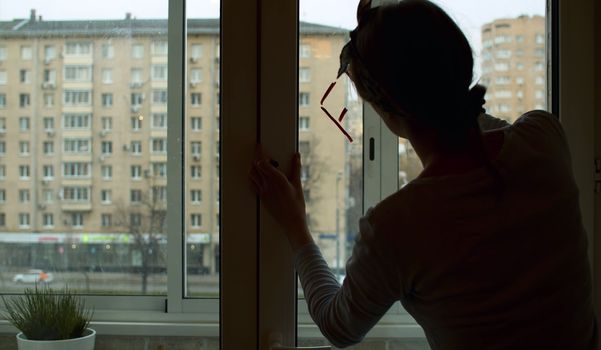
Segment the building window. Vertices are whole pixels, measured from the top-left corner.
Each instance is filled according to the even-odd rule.
[[[142,169],[140,165],[132,165],[131,168],[131,178],[134,180],[140,180],[142,177]]]
[[[4,180],[6,177],[6,165],[0,164],[0,180]]]
[[[192,142],[191,143],[191,154],[195,156],[199,156],[201,155],[202,147],[202,143],[199,141],[194,141]]]
[[[48,228],[49,227],[53,227],[54,225],[54,218],[52,213],[44,213],[42,216],[43,222],[43,226]]]
[[[512,96],[512,91],[508,90],[498,90],[500,91],[496,91],[494,95],[495,95],[495,98],[511,98]]]
[[[309,106],[310,100],[310,94],[307,92],[301,92],[299,95],[299,104],[302,108],[303,107]]]
[[[191,127],[192,131],[198,131],[202,130],[202,118],[200,117],[192,117],[191,120]]]
[[[523,70],[525,66],[524,65],[523,63],[519,62],[517,63],[516,64],[516,68],[519,70]]]
[[[300,116],[302,117],[299,117],[299,129],[302,131],[308,131],[310,126],[310,122],[309,117],[304,116]]]
[[[89,200],[89,188],[87,187],[75,187],[69,186],[71,187],[65,187],[63,190],[63,196],[64,200],[74,202],[88,202]]]
[[[496,58],[504,59],[508,59],[512,57],[511,56],[512,52],[509,50],[498,50],[496,53]]]
[[[113,104],[113,94],[111,93],[104,93],[101,95],[102,105],[104,107],[111,107]]]
[[[194,179],[200,179],[201,177],[202,169],[200,165],[192,165],[191,168],[191,178]]]
[[[152,103],[155,104],[166,105],[167,103],[167,99],[168,93],[167,95],[167,90],[153,90],[152,99]]]
[[[536,62],[535,65],[535,70],[538,71],[544,71],[545,69],[545,64],[541,62]]]
[[[45,69],[44,71],[43,80],[44,82],[43,87],[53,87],[56,83],[56,71],[53,69]]]
[[[108,68],[104,69],[103,68],[101,74],[102,76],[102,82],[105,84],[112,84],[113,82],[113,70]]]
[[[5,46],[0,46],[0,61],[3,61],[7,59],[7,50]]]
[[[6,142],[4,141],[0,141],[0,156],[4,156],[6,153]]]
[[[106,59],[110,59],[114,57],[114,48],[112,44],[107,44],[109,43],[105,44],[102,44],[101,49],[101,54],[102,58]]]
[[[101,223],[102,227],[108,227],[112,226],[112,216],[113,215],[104,213],[102,214],[101,215]]]
[[[192,68],[190,72],[190,82],[193,84],[197,84],[201,82],[202,82],[203,78],[202,69],[200,68]]]
[[[131,71],[131,82],[133,86],[131,87],[140,87],[143,81],[143,70],[140,68],[132,68]]]
[[[19,144],[19,150],[21,155],[29,155],[30,150],[29,147],[29,141],[20,141]]]
[[[65,162],[63,165],[63,176],[67,178],[81,178],[90,177],[91,173],[91,164],[86,162]]]
[[[151,70],[152,74],[152,80],[163,81],[167,80],[168,72],[167,68],[167,64],[156,64],[152,66]]]
[[[508,71],[509,69],[509,64],[507,63],[497,63],[494,65],[494,69],[497,71]]]
[[[154,113],[152,116],[152,128],[159,129],[163,129],[167,127],[167,114],[165,113]]]
[[[167,144],[166,143],[166,139],[162,138],[156,138],[151,140],[151,152],[154,153],[166,153]]]
[[[311,46],[308,44],[300,44],[299,51],[300,57],[303,58],[310,58],[311,56]]]
[[[545,97],[545,91],[543,90],[537,90],[535,93],[535,97],[538,99],[544,99]]]
[[[507,85],[511,84],[511,77],[507,76],[499,76],[501,77],[497,77],[495,81],[495,84],[500,85]]]
[[[30,200],[30,191],[27,189],[20,189],[19,192],[19,201],[22,203],[28,203]]]
[[[108,131],[112,130],[112,117],[102,117],[101,120],[102,130],[104,131]]]
[[[198,228],[202,226],[202,215],[197,213],[193,213],[195,214],[191,214],[191,227],[196,228]]]
[[[132,131],[140,131],[142,127],[142,122],[143,118],[141,116],[137,116],[135,117],[131,117],[131,125]]]
[[[22,60],[31,60],[33,56],[32,49],[32,47],[30,46],[25,45],[20,47],[20,55]]]
[[[82,227],[84,226],[84,222],[83,215],[82,213],[72,213],[71,216],[71,225],[74,227]]]
[[[132,45],[132,57],[138,59],[140,59],[144,57],[144,48],[143,44],[136,44]]]
[[[152,44],[152,54],[158,56],[166,56],[168,53],[168,45],[167,41],[154,41]]]
[[[113,150],[112,145],[112,141],[102,141],[101,144],[101,153],[104,155],[108,155],[112,154]]]
[[[44,130],[46,131],[50,131],[54,130],[54,117],[45,117],[43,118],[43,122]]]
[[[300,68],[299,69],[299,82],[304,83],[310,82],[311,78],[311,72],[310,68],[306,67],[302,67]]]
[[[196,189],[190,191],[191,201],[192,203],[197,204],[201,202],[202,202],[202,190],[198,189]]]
[[[6,118],[4,117],[0,117],[0,132],[1,132],[5,133],[6,131]]]
[[[67,82],[92,82],[92,66],[76,65],[68,65],[70,66],[65,66],[64,71],[64,80]]]
[[[6,190],[4,189],[0,189],[0,203],[5,203],[6,201]]]
[[[64,140],[63,147],[63,151],[66,153],[89,153],[91,148],[90,147],[90,139],[80,139],[68,138]]]
[[[2,108],[6,107],[6,94],[2,93],[0,93],[0,108]]]
[[[158,162],[156,163],[152,163],[152,172],[153,176],[160,177],[162,177],[163,178],[167,176],[167,168],[166,163],[162,162]]]
[[[30,217],[29,213],[19,213],[19,226],[22,228],[28,228],[30,224]]]
[[[0,213],[0,226],[6,226],[6,222],[5,213]]]
[[[54,142],[52,141],[44,141],[43,144],[43,151],[44,155],[50,155],[54,154]]]
[[[130,146],[132,155],[141,155],[142,153],[142,145],[141,141],[131,141]]]
[[[131,105],[134,106],[140,106],[142,103],[144,99],[144,94],[140,93],[132,93],[131,96]]]
[[[55,178],[54,177],[54,169],[53,165],[44,165],[43,168],[43,175],[44,179],[48,179],[47,180]]]
[[[21,132],[26,132],[30,130],[30,121],[29,117],[20,117],[19,120],[19,127]]]
[[[68,55],[80,56],[87,55],[91,55],[92,51],[92,43],[90,42],[67,42],[65,45],[65,54]]]
[[[202,97],[201,93],[191,93],[191,102],[192,106],[200,106],[202,102]]]
[[[303,155],[309,154],[310,150],[310,142],[306,141],[300,141],[299,144],[299,153],[301,153]]]
[[[91,92],[87,90],[65,90],[63,95],[64,99],[64,104],[68,106],[91,106]]]
[[[54,198],[54,191],[51,189],[44,189],[42,192],[42,197],[45,203],[52,203]]]
[[[112,166],[110,165],[104,165],[102,166],[101,167],[101,176],[103,179],[104,180],[111,180],[112,178]]]
[[[535,36],[535,40],[536,44],[545,44],[545,35],[541,34],[536,34]]]
[[[142,200],[142,191],[137,189],[135,189],[130,191],[130,201],[133,203],[140,203]]]
[[[43,95],[44,101],[44,106],[47,107],[53,107],[54,105],[54,94],[50,93],[46,93]]]
[[[105,189],[101,190],[101,202],[104,204],[110,204],[112,201],[112,191],[109,189]]]
[[[23,94],[19,94],[19,105],[22,109],[23,108],[30,106],[30,95],[26,93],[21,93]]]
[[[0,70],[0,85],[6,85],[7,81],[7,72],[4,70]]]
[[[19,75],[21,84],[22,83],[29,84],[31,81],[31,73],[30,71],[25,69],[21,69]]]
[[[519,43],[523,43],[524,41],[524,36],[522,35],[517,35],[516,38],[516,42]]]
[[[155,202],[165,202],[167,198],[167,190],[166,186],[153,186],[152,189],[152,200]]]
[[[546,78],[539,76],[535,78],[535,83],[538,85],[544,85],[545,83],[545,79]]]
[[[140,226],[142,221],[142,218],[140,213],[131,213],[130,216],[130,224],[133,226]]]
[[[192,44],[191,47],[190,51],[190,55],[191,59],[195,62],[199,60],[202,57],[203,53],[203,48],[202,44]]]

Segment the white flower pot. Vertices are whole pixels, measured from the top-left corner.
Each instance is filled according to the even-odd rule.
[[[94,348],[96,332],[92,329],[88,328],[84,332],[82,337],[73,339],[61,340],[28,340],[22,332],[17,334],[18,350],[93,350]]]

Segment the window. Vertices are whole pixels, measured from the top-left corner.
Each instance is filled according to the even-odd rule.
[[[167,64],[156,64],[152,66],[152,80],[163,81],[167,80]]]
[[[54,154],[54,142],[52,141],[44,141],[43,144],[43,151],[44,155],[50,155]]]
[[[30,106],[30,94],[25,93],[20,93],[22,94],[19,94],[19,105],[22,109],[23,108]]]
[[[5,213],[0,213],[0,226],[6,226],[6,220]]]
[[[202,130],[202,118],[200,117],[192,117],[191,120],[191,127],[192,131],[198,131]]]
[[[102,165],[101,168],[101,176],[103,179],[104,180],[111,180],[112,178],[112,166],[110,165]]]
[[[195,189],[190,191],[190,195],[191,201],[193,204],[197,204],[201,202],[202,202],[202,190],[198,189]]]
[[[22,180],[28,180],[29,178],[29,165],[19,165],[19,176],[21,179]]]
[[[193,107],[200,106],[202,101],[201,97],[202,97],[201,93],[191,93],[191,103]]]
[[[166,186],[153,186],[152,189],[152,201],[155,202],[165,202],[167,198],[167,190]]]
[[[102,130],[104,131],[108,131],[112,130],[112,117],[103,117],[101,118],[101,122]]]
[[[25,132],[30,130],[30,121],[29,117],[20,117],[19,120],[19,125],[20,131]]]
[[[535,65],[535,70],[538,71],[544,71],[545,69],[545,64],[541,62],[536,62]]]
[[[112,191],[109,189],[105,189],[101,190],[101,202],[104,204],[110,204],[112,201]]]
[[[101,214],[101,226],[104,227],[108,227],[112,226],[112,215],[110,214],[105,213]]]
[[[30,200],[30,191],[27,189],[20,189],[19,192],[19,201],[22,203],[28,203]]]
[[[84,162],[64,162],[63,165],[63,176],[67,178],[85,178],[91,176],[91,167],[90,163]]]
[[[140,203],[142,200],[142,191],[137,189],[135,189],[130,191],[130,201],[133,203]]]
[[[191,141],[191,146],[190,151],[192,155],[200,156],[202,149],[202,143],[199,141],[193,141],[192,143]]]
[[[53,165],[43,165],[43,175],[44,179],[49,180],[54,178],[54,169]]]
[[[300,58],[310,58],[311,56],[311,45],[307,44],[301,44],[299,47],[299,52]]]
[[[42,216],[43,222],[43,226],[47,228],[55,226],[54,225],[54,217],[52,213],[44,213]]]
[[[130,225],[135,226],[140,226],[142,222],[142,219],[141,214],[137,213],[133,213],[131,214],[130,215]]]
[[[201,177],[202,169],[200,165],[192,165],[190,169],[191,169],[191,178],[194,179],[200,179]]]
[[[4,156],[6,153],[6,142],[4,141],[0,141],[0,156]]]
[[[107,44],[102,44],[101,49],[101,57],[105,59],[110,59],[114,57],[114,46],[111,44],[109,43],[105,43]]]
[[[132,93],[131,96],[131,105],[134,106],[140,106],[142,103],[144,99],[144,94],[140,93]]]
[[[90,153],[91,148],[90,145],[90,139],[70,138],[65,138],[63,145],[63,151],[66,153]]]
[[[543,90],[537,90],[535,93],[535,97],[538,99],[544,99],[545,97],[545,91]]]
[[[166,56],[168,53],[168,45],[167,41],[154,41],[152,44],[152,54],[158,56]]]
[[[144,46],[141,44],[136,44],[132,45],[132,58],[139,59],[140,59],[144,57]]]
[[[142,153],[142,145],[141,141],[131,141],[130,146],[132,155],[141,155]]]
[[[64,104],[68,106],[91,106],[91,91],[87,90],[83,91],[75,90],[65,90],[63,94],[64,99],[63,100]]]
[[[22,60],[31,60],[33,56],[32,52],[32,48],[33,47],[24,45],[20,47],[20,56]]]
[[[495,84],[500,85],[507,85],[511,84],[511,77],[509,76],[500,76],[496,78],[495,83]]]
[[[19,144],[19,149],[20,155],[29,155],[30,152],[29,141],[20,141]]]
[[[165,113],[154,113],[152,116],[152,128],[157,129],[165,129],[167,126],[167,114]]]
[[[51,189],[44,189],[42,192],[42,198],[45,203],[52,203],[54,199],[54,191]]]
[[[103,68],[101,72],[102,78],[102,82],[105,84],[112,84],[113,82],[113,70],[109,68]]]
[[[19,73],[20,81],[22,83],[29,84],[31,81],[31,73],[30,71],[25,69],[21,69]]]
[[[101,153],[104,155],[108,155],[112,154],[113,150],[112,145],[112,141],[102,141],[101,144]]]
[[[165,178],[167,174],[167,168],[166,163],[162,162],[154,162],[156,163],[152,163],[152,172],[153,176],[158,177]]]
[[[0,70],[0,85],[6,85],[7,81],[7,74],[6,70]]]
[[[494,66],[495,70],[498,71],[508,71],[509,69],[509,64],[507,63],[496,63]]]
[[[68,186],[63,188],[63,198],[65,201],[78,202],[89,202],[89,187]]]
[[[195,214],[191,214],[191,227],[196,228],[198,228],[202,226],[202,215],[197,213],[193,213]]]
[[[536,44],[545,44],[545,35],[543,34],[536,34],[535,36],[535,40]]]
[[[6,132],[6,118],[4,117],[0,117],[0,132]]]
[[[311,78],[311,72],[310,68],[306,67],[302,67],[300,68],[299,69],[299,82],[304,83],[310,82]]]
[[[54,105],[54,94],[50,93],[44,93],[43,97],[44,101],[44,106],[47,107],[53,107]]]
[[[496,99],[497,98],[511,98],[512,96],[512,92],[508,90],[498,90],[500,91],[496,91],[494,95]]]
[[[90,42],[67,42],[65,46],[65,55],[72,56],[84,56],[91,55],[92,53],[92,43]]]
[[[303,107],[309,106],[310,100],[310,96],[308,92],[300,92],[299,97],[299,104],[302,108]]]
[[[6,165],[2,164],[0,164],[0,180],[4,180],[6,177]]]
[[[4,189],[0,189],[0,203],[5,203],[6,201],[6,190]]]
[[[64,129],[90,129],[91,114],[65,114],[63,118],[63,125]]]
[[[131,70],[131,80],[130,80],[132,84],[139,84],[141,87],[141,85],[143,81],[143,70],[140,68],[134,68],[132,69]],[[131,87],[140,87],[137,85],[135,85]]]
[[[152,103],[155,104],[166,105],[167,103],[167,91],[165,90],[153,90],[153,93],[152,98],[153,96]]]
[[[6,94],[4,93],[0,93],[0,108],[2,108],[6,107]]]
[[[512,52],[509,50],[498,50],[496,53],[496,58],[504,59],[508,59],[512,57],[511,56]]]
[[[538,48],[536,49],[535,50],[535,56],[540,57],[545,57],[546,52],[544,48]]]
[[[167,146],[166,139],[162,138],[156,138],[151,140],[151,152],[154,153],[166,153],[166,148]]]
[[[81,213],[71,213],[71,225],[74,227],[80,228],[84,226],[84,221],[83,214]]]
[[[43,122],[44,130],[46,131],[50,131],[54,130],[54,117],[45,117],[43,118]]]
[[[201,68],[192,68],[190,72],[190,82],[194,84],[198,84],[198,83],[202,82],[203,78],[203,72]]]
[[[499,35],[501,36],[496,36],[494,39],[495,44],[499,44],[508,43],[512,42],[512,38],[511,36],[503,35]]]
[[[3,61],[7,59],[7,50],[5,46],[0,46],[0,61]]]
[[[302,131],[307,131],[309,130],[310,122],[309,117],[304,116],[300,116],[302,117],[299,117],[299,129]]]
[[[137,116],[135,117],[131,117],[131,125],[132,131],[140,131],[142,127],[142,122],[143,118],[141,116]]]
[[[92,79],[92,66],[72,65],[68,65],[64,67],[64,80],[67,82],[90,82]],[[103,78],[104,80],[104,75]]]
[[[142,177],[142,169],[140,165],[132,165],[131,168],[131,179],[134,180],[140,180]]]
[[[30,214],[28,213],[19,213],[19,224],[20,228],[29,228],[30,222]]]
[[[104,93],[101,95],[102,105],[104,107],[111,107],[113,104],[113,94],[111,93]]]
[[[524,36],[522,35],[517,35],[516,38],[516,42],[519,43],[523,43],[524,41]]]
[[[203,48],[202,44],[192,44],[190,50],[190,56],[193,61],[198,61],[202,56],[203,52]]]
[[[540,76],[539,76],[535,78],[535,81],[536,85],[544,85],[545,83],[545,78]]]

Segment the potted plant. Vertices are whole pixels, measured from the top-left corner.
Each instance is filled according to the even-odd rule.
[[[85,307],[84,301],[67,288],[56,292],[49,287],[39,288],[36,285],[35,289],[26,289],[23,295],[16,298],[6,299],[2,297],[6,310],[5,317],[11,324],[21,331],[17,336],[18,350],[93,350],[95,341],[95,330],[88,328],[93,312]]]

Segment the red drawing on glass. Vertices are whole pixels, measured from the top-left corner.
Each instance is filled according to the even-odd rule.
[[[343,108],[337,120],[335,119],[323,105],[325,101],[333,89],[337,82],[332,82],[324,94],[320,102],[322,111],[326,114],[329,118],[347,138],[351,143],[353,140],[349,133],[345,130],[341,123],[345,116],[348,111],[348,108]]]

